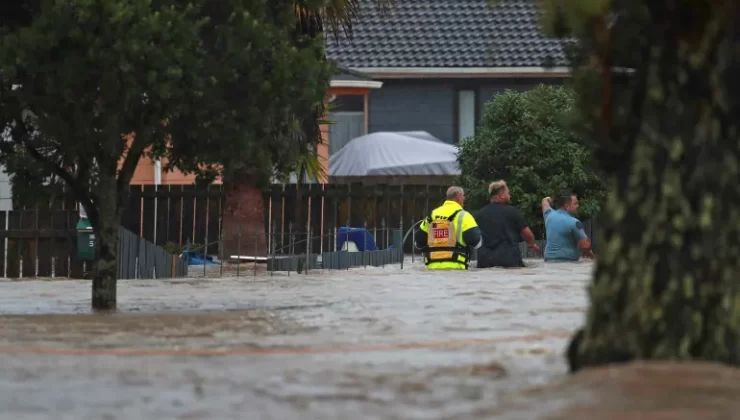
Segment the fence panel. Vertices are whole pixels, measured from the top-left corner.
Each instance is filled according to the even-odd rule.
[[[294,185],[273,185],[265,197],[265,215],[269,246],[278,255],[305,254],[307,244],[309,254],[320,256],[336,251],[336,229],[343,226],[367,228],[374,237],[378,250],[388,249],[392,242],[390,230],[403,229],[404,233],[417,221],[428,215],[431,210],[443,202],[446,187],[434,185],[386,185],[308,184],[299,188]],[[188,240],[197,246],[208,242],[207,255],[219,255],[219,240],[223,230],[224,190],[220,185],[203,188],[192,185],[143,186],[131,185],[128,203],[122,215],[122,226],[139,239],[145,239],[157,246],[171,245],[167,248],[179,252]],[[60,200],[68,210],[15,211],[0,214],[0,274],[9,277],[54,276],[81,277],[86,266],[83,262],[76,259],[74,230],[78,217],[72,200]],[[125,262],[121,268],[121,278],[136,276],[134,271],[129,272],[130,260],[136,260],[142,250],[138,242],[129,237],[121,243],[120,258]],[[147,266],[141,266],[138,272],[157,270],[157,277],[163,272],[178,274],[182,269],[178,259],[169,257],[169,262],[161,263],[162,257],[158,256]],[[596,250],[599,244],[596,218],[584,221],[584,226]],[[253,232],[244,231],[242,235],[242,253],[254,253]],[[413,252],[411,234],[403,244],[405,252]],[[369,259],[383,263],[383,258],[367,254],[363,263],[372,265]],[[259,249],[257,255],[273,254]],[[329,262],[335,257],[327,254]]]
[[[52,215],[53,221],[53,227],[56,233],[53,240],[53,266],[54,276],[61,277],[68,277],[70,272],[69,270],[70,264],[70,255],[72,248],[71,230],[73,226],[69,225],[71,219],[70,210],[54,210]]]
[[[76,232],[75,228],[78,215],[76,210],[23,210],[19,211],[0,212],[0,276],[7,278],[60,277],[83,278],[92,267],[89,263],[79,260],[76,255]],[[139,272],[145,272],[150,279],[156,262],[157,278],[163,274],[171,276],[173,269],[179,274],[187,274],[187,265],[173,259],[172,255],[123,227],[120,229],[118,274],[120,279],[128,279],[137,278],[137,256],[144,264]]]
[[[119,252],[118,273],[119,279],[131,279],[136,278],[136,271],[138,252],[138,243],[139,239],[137,235],[125,228],[121,228],[119,235]]]

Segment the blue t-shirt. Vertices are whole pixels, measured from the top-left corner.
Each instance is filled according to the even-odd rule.
[[[546,245],[544,253],[544,257],[545,261],[578,261],[580,257],[580,252],[578,241],[587,237],[587,236],[580,221],[564,210],[559,210],[548,209],[543,214],[545,222],[546,234]]]

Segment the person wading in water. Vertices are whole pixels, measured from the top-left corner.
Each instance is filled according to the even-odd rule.
[[[489,188],[490,202],[476,213],[475,218],[480,228],[483,240],[483,245],[478,251],[477,268],[502,267],[508,268],[515,267],[525,267],[519,246],[520,241],[526,241],[528,247],[539,254],[541,249],[536,245],[534,236],[528,224],[519,210],[511,204],[510,192],[505,181],[501,180],[490,184]]]
[[[446,200],[443,205],[433,210],[430,216],[421,223],[420,228],[414,235],[415,245],[424,252],[424,261],[427,269],[439,270],[450,269],[467,270],[471,251],[481,246],[480,231],[473,216],[462,208],[465,200],[464,189],[452,185],[446,192]]]
[[[546,243],[544,255],[545,262],[577,262],[582,254],[586,258],[594,258],[590,240],[584,230],[582,223],[574,216],[578,214],[579,203],[576,194],[566,191],[558,196],[555,205],[557,209],[552,208],[552,199],[546,196],[541,202],[546,231]]]

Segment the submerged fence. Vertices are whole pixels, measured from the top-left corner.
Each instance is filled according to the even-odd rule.
[[[263,197],[265,230],[254,231],[231,226],[228,233],[239,232],[240,249],[225,256],[223,246],[225,199],[222,186],[197,187],[192,185],[148,186],[131,186],[129,201],[123,213],[119,275],[123,278],[142,278],[182,276],[188,272],[187,264],[174,261],[186,250],[185,259],[199,257],[209,262],[202,266],[191,266],[190,271],[222,275],[243,274],[250,263],[251,274],[260,271],[298,271],[403,264],[403,255],[415,262],[421,255],[413,247],[412,226],[444,201],[446,186],[422,185],[399,186],[393,185],[360,186],[341,184],[313,184],[304,186],[274,185]],[[60,277],[83,278],[87,266],[76,258],[74,230],[79,215],[72,200],[62,200],[65,209],[50,210],[44,209],[22,210],[0,213],[0,276],[13,278],[24,277]],[[342,235],[349,235],[347,227],[366,230],[374,245],[366,253],[342,251]],[[583,222],[588,235],[596,246],[594,223],[593,219]],[[535,256],[521,243],[522,256]],[[368,244],[354,243],[359,250],[365,250]],[[230,258],[238,254],[246,258]]]
[[[90,268],[88,263],[79,259],[76,250],[77,240],[76,235],[77,213],[64,210],[43,211],[39,210],[23,210],[19,211],[0,212],[0,278],[52,278],[56,277],[73,278],[85,278]],[[180,277],[187,275],[187,262],[122,227],[119,232],[119,250],[118,273],[119,279],[138,279]]]

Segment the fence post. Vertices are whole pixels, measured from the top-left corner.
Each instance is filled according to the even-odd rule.
[[[412,259],[412,265],[415,261],[415,248],[416,250],[415,243],[415,239],[416,225],[412,217],[411,222],[412,230],[411,235],[412,235],[411,239]]]
[[[400,217],[400,229],[399,233],[400,237],[399,244],[399,249],[398,251],[400,259],[400,269],[402,270],[403,268],[405,255],[404,254],[404,237],[403,239],[404,233],[403,217],[404,216]]]
[[[367,234],[370,234],[367,230],[367,222],[366,219],[363,223],[363,227],[365,231],[364,233],[363,231],[363,243],[364,241],[363,248],[363,263],[365,270],[367,267],[367,257],[366,259],[367,253]]]
[[[256,277],[257,271],[257,266],[258,248],[259,234],[260,234],[259,230],[257,226],[255,226],[254,233],[254,263],[253,276]]]
[[[271,244],[268,251],[268,255],[267,262],[271,277],[274,272],[275,256],[275,252],[276,242],[277,238],[272,236],[276,234],[277,229],[276,224],[274,221],[270,228]]]
[[[203,257],[203,274],[204,278],[207,277],[206,266],[207,268],[207,258],[208,242],[208,233],[206,228],[206,232],[204,240]]]
[[[312,229],[310,226],[310,222],[307,227],[307,232],[306,253],[306,258],[304,270],[305,275],[308,275],[309,268],[310,250],[310,246],[312,238]]]
[[[323,195],[322,197],[322,214],[320,226],[319,230],[320,246],[320,250],[319,254],[323,254],[324,244],[323,242],[324,238],[324,233],[323,228],[324,230],[323,215]],[[322,184],[322,192],[324,186]]]
[[[349,254],[349,248],[348,241],[349,243],[350,223],[350,219],[348,218],[346,222],[345,241],[342,247],[346,247],[347,251],[346,255],[343,256],[346,257],[347,262],[347,269],[348,271],[351,267],[351,257]],[[350,198],[349,212],[351,215],[351,195]],[[350,192],[351,190],[351,183],[350,185]]]
[[[219,229],[218,242],[218,250],[219,256],[220,272],[219,277],[223,277],[224,260],[223,241],[223,234],[222,230],[224,229]]]
[[[385,218],[381,218],[381,233],[385,236],[383,253],[382,251],[381,256],[381,265],[384,269],[386,261],[386,256],[388,252],[388,235],[387,228],[385,220]]]
[[[241,245],[242,225],[240,224],[238,225],[237,240],[237,268],[236,277],[238,278],[240,274],[241,252]]]
[[[289,240],[288,253],[289,255],[287,260],[289,264],[289,267],[287,268],[288,276],[290,276],[290,273],[292,269],[294,245],[294,236],[292,227],[293,221],[289,222]]]

